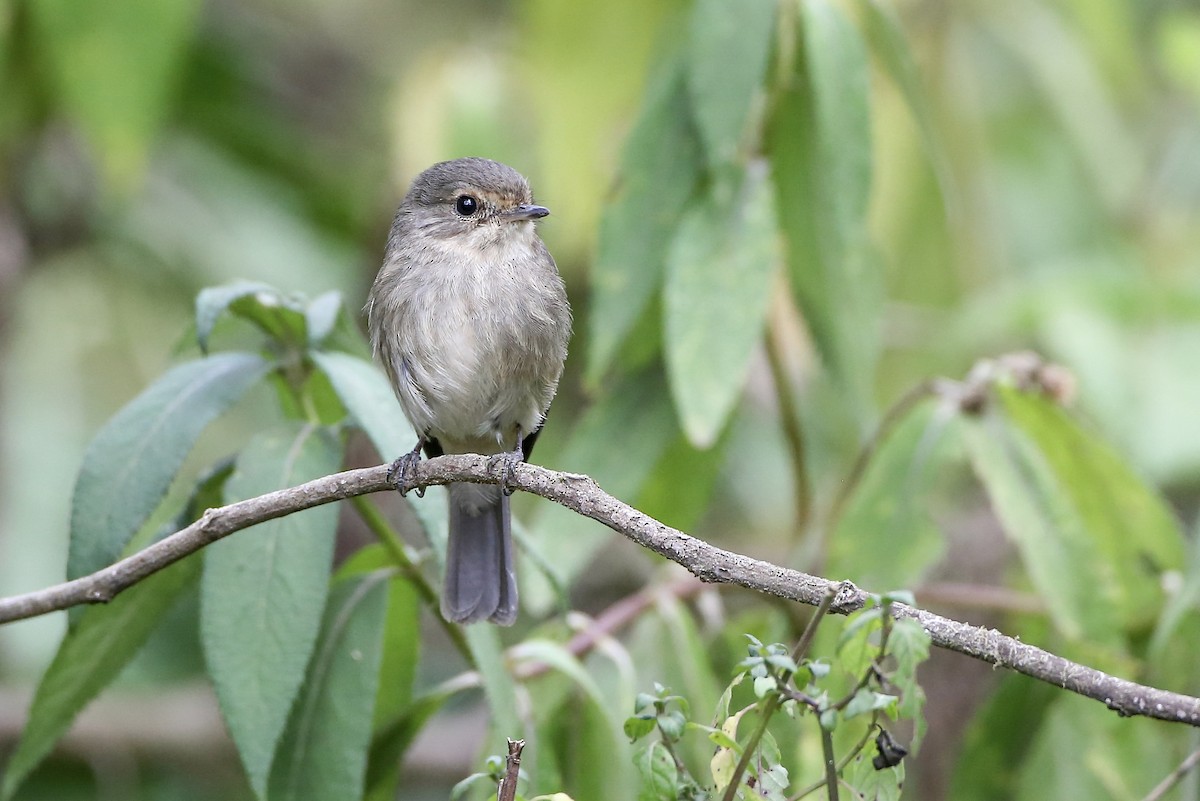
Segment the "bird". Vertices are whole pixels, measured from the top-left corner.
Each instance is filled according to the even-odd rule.
[[[403,493],[421,455],[479,453],[502,465],[500,486],[454,482],[448,486],[449,526],[441,612],[452,623],[487,621],[510,626],[519,614],[508,483],[516,463],[528,459],[558,388],[573,322],[564,283],[534,224],[551,212],[534,202],[529,182],[514,168],[490,159],[471,157],[437,163],[417,175],[399,206],[389,232],[383,263],[370,290],[366,307],[371,344],[418,439],[414,449],[395,461],[389,474]]]

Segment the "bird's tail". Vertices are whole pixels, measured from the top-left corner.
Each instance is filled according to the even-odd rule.
[[[444,587],[441,602],[442,615],[451,622],[468,623],[486,619],[501,625],[510,625],[515,621],[518,609],[516,580],[510,518],[509,499],[498,487],[478,484],[449,484],[449,530]]]

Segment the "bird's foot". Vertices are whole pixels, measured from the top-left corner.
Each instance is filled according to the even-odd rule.
[[[411,484],[416,467],[421,459],[421,451],[424,441],[420,440],[414,448],[394,461],[387,472],[386,480],[396,488],[402,496],[406,496]],[[424,497],[426,487],[421,486],[415,489],[417,497]]]
[[[510,486],[510,481],[514,478],[516,466],[524,462],[524,455],[518,436],[518,445],[514,450],[502,452],[488,457],[487,468],[489,473],[499,468],[501,472],[499,485],[504,495],[511,496],[516,489]]]

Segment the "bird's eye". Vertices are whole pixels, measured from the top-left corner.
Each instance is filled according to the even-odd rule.
[[[456,200],[456,210],[460,215],[469,217],[475,214],[478,210],[479,204],[476,198],[469,195],[461,195]]]

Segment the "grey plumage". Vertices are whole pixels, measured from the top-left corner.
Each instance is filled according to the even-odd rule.
[[[497,454],[513,452],[539,430],[558,386],[572,322],[563,283],[552,258],[534,229],[534,220],[549,213],[534,204],[527,181],[512,168],[487,159],[469,158],[436,164],[417,177],[397,212],[389,237],[384,263],[372,287],[367,306],[371,344],[391,380],[403,410],[429,452]],[[495,486],[458,484],[450,486],[450,525],[442,613],[451,621],[468,622],[485,619],[507,626],[517,617],[517,597],[508,498]]]

